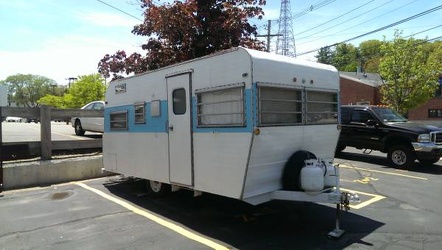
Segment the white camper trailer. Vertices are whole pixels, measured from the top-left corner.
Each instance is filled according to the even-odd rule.
[[[339,75],[334,67],[317,63],[301,61],[292,58],[241,48],[236,48],[208,56],[111,82],[106,93],[105,120],[103,143],[104,167],[108,171],[146,179],[151,193],[159,195],[169,189],[176,190],[182,188],[194,190],[196,195],[205,192],[238,199],[253,204],[258,204],[275,199],[308,201],[338,204],[347,204],[352,195],[340,192],[338,168],[331,164],[339,134],[338,106],[339,102]]]

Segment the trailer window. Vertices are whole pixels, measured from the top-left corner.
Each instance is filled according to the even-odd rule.
[[[181,89],[177,89],[173,90],[172,96],[173,100],[173,111],[175,115],[181,115],[186,113],[186,92],[184,88],[179,88]]]
[[[144,102],[142,103],[135,103],[134,107],[135,113],[135,124],[144,124],[145,122],[145,106]]]
[[[338,98],[337,93],[333,92],[315,91],[306,91],[306,95],[307,109],[306,108],[307,115],[307,124],[315,124],[338,123]]]
[[[127,111],[118,111],[120,112],[115,112],[110,114],[110,129],[113,130],[127,130]]]
[[[263,87],[259,87],[259,125],[263,126],[278,125],[287,125],[302,124],[302,90],[284,88],[270,87]]]
[[[202,92],[197,94],[197,103],[198,125],[199,127],[218,126],[245,126],[244,97],[244,87],[234,87],[225,89]]]

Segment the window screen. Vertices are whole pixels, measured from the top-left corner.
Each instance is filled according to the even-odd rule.
[[[203,92],[197,94],[198,120],[198,126],[245,126],[245,118],[243,92],[243,87],[233,87],[235,88],[230,88],[218,90]]]
[[[259,87],[259,125],[285,125],[302,124],[302,91],[300,90],[284,88],[268,87]]]
[[[120,112],[115,112],[110,114],[110,129],[113,130],[127,130],[127,111],[122,111]]]
[[[337,93],[330,92],[316,91],[306,91],[307,113],[307,123],[313,124],[334,123],[338,123],[338,100]]]
[[[173,95],[173,111],[175,115],[181,115],[186,113],[186,92],[184,88],[180,88],[182,89],[177,89],[173,90],[172,97]]]

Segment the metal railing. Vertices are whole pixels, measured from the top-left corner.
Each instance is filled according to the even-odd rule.
[[[0,107],[0,115],[1,119],[8,116],[15,116],[33,119],[39,119],[40,123],[40,151],[42,160],[47,160],[52,158],[52,150],[57,150],[79,148],[101,147],[101,140],[85,140],[79,141],[75,140],[63,141],[52,141],[51,136],[51,120],[66,120],[72,117],[103,117],[104,111],[102,110],[93,110],[71,109],[55,109],[48,106],[42,106],[38,108],[28,108],[6,107]],[[1,132],[0,134],[0,144],[3,145]],[[0,132],[2,131],[2,126],[0,122]],[[1,148],[0,150],[0,158],[2,155]]]
[[[53,150],[98,148],[102,147],[102,139],[88,140],[76,140],[56,141],[52,141],[51,136],[51,120],[67,120],[73,117],[104,117],[104,110],[62,109],[57,109],[47,106],[41,106],[37,108],[34,108],[0,107],[0,193],[3,189],[3,147],[4,145],[2,135],[2,122],[4,117],[13,116],[34,119],[39,119],[40,123],[40,142],[27,142],[29,148],[40,147],[41,160],[48,160],[52,158]]]

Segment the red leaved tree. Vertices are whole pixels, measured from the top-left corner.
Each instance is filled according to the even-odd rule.
[[[141,0],[141,7],[145,9],[144,16],[144,23],[138,25],[132,30],[133,34],[148,37],[146,42],[141,48],[147,52],[144,56],[138,53],[134,53],[128,56],[124,51],[118,51],[113,55],[106,54],[98,63],[98,72],[105,77],[121,78],[121,74],[140,73],[210,54],[214,52],[239,46],[261,50],[265,49],[264,43],[256,39],[257,27],[249,23],[249,18],[262,18],[263,12],[260,6],[265,5],[266,0],[188,0],[180,1],[176,0],[171,4],[154,4],[152,0]]]

